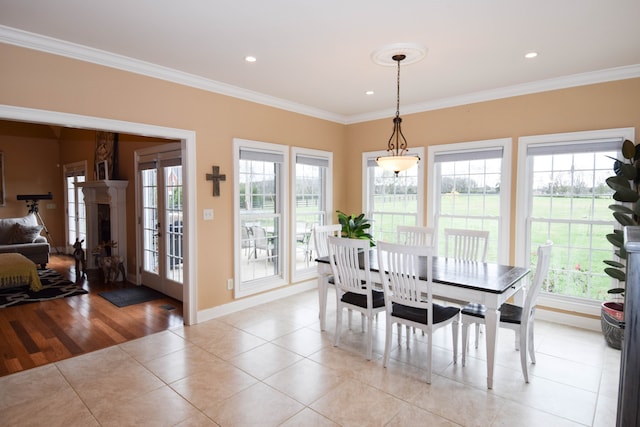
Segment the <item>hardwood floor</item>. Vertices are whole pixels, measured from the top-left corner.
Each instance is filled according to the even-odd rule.
[[[181,325],[183,321],[182,303],[169,297],[121,308],[119,308],[97,294],[99,292],[135,286],[126,282],[118,282],[111,284],[104,284],[97,270],[91,270],[86,279],[80,279],[84,289],[89,290],[88,294],[28,304],[0,309],[0,376],[6,375],[54,362],[121,343]],[[47,267],[57,271],[70,280],[76,281],[73,257],[62,255],[52,255],[51,260]],[[175,307],[172,311],[162,307],[164,305]]]

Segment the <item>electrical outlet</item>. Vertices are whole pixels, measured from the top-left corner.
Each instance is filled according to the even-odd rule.
[[[234,282],[233,279],[228,279],[227,284],[227,289],[229,290],[233,290],[234,286]]]
[[[213,220],[214,218],[214,213],[213,209],[203,209],[203,220]]]

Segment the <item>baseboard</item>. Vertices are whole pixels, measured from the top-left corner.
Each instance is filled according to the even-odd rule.
[[[197,314],[197,323],[203,322],[246,309],[254,307],[258,305],[274,301],[293,295],[317,288],[319,279],[315,278],[310,280],[261,294],[240,299],[223,305],[200,311]]]
[[[536,308],[535,318],[537,319],[584,329],[597,331],[601,331],[600,319],[589,316],[559,311],[551,309],[547,309],[540,307]]]

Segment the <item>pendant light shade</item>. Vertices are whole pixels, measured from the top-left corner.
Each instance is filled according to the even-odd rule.
[[[420,156],[407,154],[407,142],[402,132],[401,126],[402,120],[399,111],[400,89],[400,62],[407,57],[403,54],[395,54],[392,58],[397,64],[397,103],[396,114],[393,120],[394,125],[392,134],[389,139],[387,149],[388,155],[376,158],[377,165],[384,169],[395,172],[396,176],[400,172],[417,165],[420,160]]]

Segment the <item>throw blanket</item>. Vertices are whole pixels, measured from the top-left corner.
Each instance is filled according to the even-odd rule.
[[[32,290],[37,292],[42,289],[42,285],[36,269],[36,264],[19,253],[4,253],[0,255],[0,288],[7,288],[25,285],[29,285]]]

